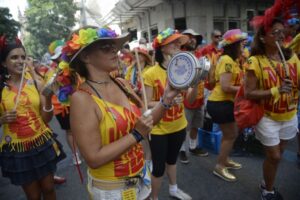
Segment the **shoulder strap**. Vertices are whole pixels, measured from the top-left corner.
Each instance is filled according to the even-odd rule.
[[[95,92],[98,97],[98,98],[102,99],[102,97],[94,87],[87,81],[86,80],[87,85]],[[81,90],[84,91],[86,90]]]
[[[258,62],[261,73],[262,79],[261,78],[261,83],[264,90],[264,81],[263,72],[259,58],[257,57]]]
[[[134,91],[130,85],[127,80],[123,79],[124,78],[116,77],[118,78],[113,78],[114,82],[123,90],[130,100],[131,100],[140,108],[142,108],[144,106],[142,100],[140,98]]]

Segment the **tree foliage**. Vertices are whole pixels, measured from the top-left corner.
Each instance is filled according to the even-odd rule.
[[[8,8],[0,7],[0,35],[5,35],[7,38],[12,39],[16,37],[20,28],[20,24],[16,21],[13,18],[12,20],[12,16],[10,13]]]
[[[75,13],[77,9],[76,5],[74,4],[73,0],[35,0],[28,0],[29,7],[25,12],[27,22],[26,26],[26,30],[31,34],[25,38],[25,45],[29,53],[37,57],[41,57],[47,50],[48,45],[53,41],[59,39],[66,38],[70,32],[71,28],[75,25]]]

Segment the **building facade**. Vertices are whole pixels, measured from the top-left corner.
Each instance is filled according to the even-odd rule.
[[[263,13],[265,9],[273,4],[273,0],[199,0],[120,0],[110,12],[104,18],[100,19],[102,24],[110,24],[114,23],[119,25],[124,32],[128,31],[132,34],[133,38],[139,39],[140,37],[144,37],[150,41],[156,36],[158,32],[168,27],[171,27],[179,30],[183,30],[187,28],[191,28],[200,33],[207,39],[209,40],[210,34],[214,29],[218,29],[223,32],[229,29],[238,28],[252,35],[253,31],[249,23],[253,16]]]

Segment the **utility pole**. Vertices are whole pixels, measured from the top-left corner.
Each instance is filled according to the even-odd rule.
[[[81,24],[82,26],[86,26],[87,25],[86,12],[85,4],[85,0],[81,0]]]

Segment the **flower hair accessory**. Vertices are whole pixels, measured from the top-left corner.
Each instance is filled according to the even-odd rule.
[[[63,49],[62,52],[69,56],[73,56],[71,55],[77,56],[77,53],[85,47],[97,40],[107,38],[115,38],[118,36],[115,31],[107,27],[103,28],[101,28],[97,30],[92,28],[82,29],[80,30],[78,34],[74,33],[71,40],[67,41],[66,44]],[[72,58],[70,62],[74,59],[75,58]]]
[[[256,16],[251,20],[250,24],[257,30],[261,27],[264,27],[265,32],[269,31],[271,24],[274,19],[274,18],[279,17],[282,15],[284,16],[285,20],[287,20],[293,17],[292,15],[295,15],[295,8],[299,14],[300,10],[300,1],[298,0],[275,0],[273,6],[265,10],[264,15],[262,16]],[[292,11],[293,13],[290,12]]]

